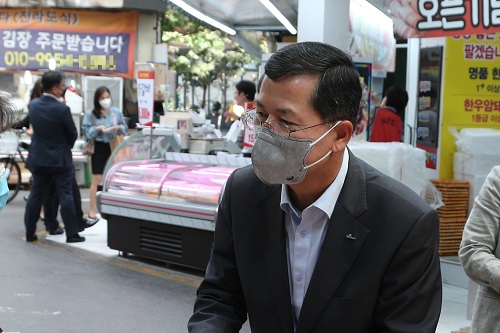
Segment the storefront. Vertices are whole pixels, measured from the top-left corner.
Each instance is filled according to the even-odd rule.
[[[106,3],[105,7],[99,4],[87,2],[82,5],[63,5],[53,8],[53,4],[40,5],[29,2],[25,4],[16,3],[16,7],[5,7],[0,10],[0,24],[2,52],[0,66],[3,70],[0,77],[3,89],[26,101],[25,95],[31,89],[33,82],[47,69],[57,69],[66,73],[68,83],[85,99],[88,94],[93,92],[85,91],[85,77],[90,76],[102,76],[117,77],[127,80],[132,80],[134,75],[134,63],[154,61],[154,48],[159,40],[159,34],[154,30],[158,28],[158,15],[165,12],[166,6],[163,2],[150,0],[140,4],[131,4],[121,1]],[[120,96],[113,96],[121,103],[124,93],[120,91]],[[84,99],[84,108],[88,105]]]
[[[166,6],[164,2],[150,0],[138,3],[120,1],[106,1],[105,5],[94,1],[78,3],[38,3],[26,1],[8,2],[0,11],[0,24],[2,55],[0,59],[0,89],[8,92],[22,104],[26,113],[31,89],[38,78],[48,69],[62,70],[66,76],[66,81],[71,88],[66,97],[67,103],[71,110],[77,129],[80,130],[81,113],[93,105],[93,94],[98,85],[105,85],[110,88],[116,106],[122,110],[125,116],[130,112],[137,112],[136,98],[133,92],[128,94],[129,100],[125,99],[125,86],[133,87],[134,65],[137,61],[148,62],[155,61],[154,49],[159,39],[158,26],[159,15],[164,13]],[[86,157],[79,152],[82,143],[80,139],[74,146],[74,157],[78,183],[84,186]],[[25,136],[24,140],[30,142],[29,137]]]

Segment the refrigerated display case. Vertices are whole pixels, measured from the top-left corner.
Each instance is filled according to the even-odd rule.
[[[204,270],[208,262],[212,241],[218,204],[226,180],[236,168],[250,164],[250,159],[235,155],[219,156],[213,155],[191,154],[175,152],[169,144],[157,145],[156,153],[164,156],[134,160],[134,156],[126,151],[136,150],[145,141],[169,142],[168,135],[151,138],[147,135],[142,134],[142,140],[138,137],[131,141],[125,140],[115,152],[115,156],[106,167],[102,191],[98,192],[97,199],[98,210],[108,223],[108,246],[125,254],[129,253]],[[159,146],[166,148],[162,155]]]

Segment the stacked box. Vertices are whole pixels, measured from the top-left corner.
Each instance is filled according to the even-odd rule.
[[[500,155],[480,154],[473,154],[471,155],[459,152],[455,152],[454,155],[453,171],[454,169],[454,179],[461,180],[469,182],[469,187],[468,214],[469,214],[474,204],[475,199],[479,193],[479,191],[483,184],[487,176],[493,167],[500,164]]]
[[[469,182],[451,179],[443,180],[433,179],[431,181],[441,193],[444,205],[437,210],[440,222],[440,228],[439,254],[442,256],[457,256],[460,245],[463,231],[467,218],[467,214],[469,195]]]
[[[453,165],[454,179],[468,181],[470,186],[469,189],[468,212],[469,215],[480,189],[484,182],[486,177],[493,167],[500,164],[500,145],[496,144],[500,138],[500,131],[495,129],[485,128],[463,128],[455,135],[457,151],[454,155]]]

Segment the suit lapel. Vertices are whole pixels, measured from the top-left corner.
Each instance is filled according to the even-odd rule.
[[[350,154],[349,168],[344,185],[336,204],[334,211],[330,220],[323,244],[307,291],[305,296],[297,326],[297,333],[311,332],[318,319],[350,269],[370,232],[356,219],[367,208],[366,195],[366,184],[364,172],[362,167],[354,156]]]
[[[283,332],[293,332],[293,321],[288,272],[288,264],[286,248],[286,233],[284,221],[284,212],[279,208],[280,204],[280,190],[273,192],[272,196],[262,201],[262,217],[264,220],[262,232],[262,239],[264,239],[264,255],[271,282],[272,292],[272,296],[276,305]]]

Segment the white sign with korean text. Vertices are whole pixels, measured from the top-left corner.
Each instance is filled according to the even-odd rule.
[[[137,84],[138,106],[138,116],[140,124],[149,126],[153,124],[154,104],[154,83],[155,71],[139,71],[137,77]]]
[[[247,128],[248,127],[244,126],[244,137],[243,146],[246,147],[253,147],[255,142],[255,131]],[[250,112],[255,113],[254,104],[253,102],[248,102],[246,103],[245,104],[245,112]]]

